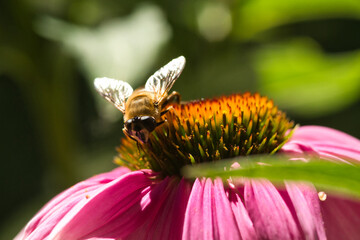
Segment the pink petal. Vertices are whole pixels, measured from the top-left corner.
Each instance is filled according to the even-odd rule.
[[[346,199],[333,196],[328,196],[326,200],[320,203],[325,226],[327,236],[329,240],[335,240],[342,239],[351,240],[355,240],[359,239],[360,233],[360,204],[359,200]]]
[[[325,231],[321,214],[319,200],[317,192],[315,188],[310,185],[306,185],[299,183],[296,184],[287,182],[285,185],[289,196],[295,209],[295,211],[302,229],[305,239],[326,239]]]
[[[334,129],[318,126],[303,126],[296,129],[290,140],[281,148],[280,152],[290,154],[299,157],[305,157],[309,155],[313,157],[318,157],[330,160],[346,162],[360,162],[360,140],[357,139],[347,134]]]
[[[240,197],[242,193],[239,193],[237,189],[231,189],[228,191],[230,203],[236,220],[237,226],[239,229],[241,236],[242,239],[247,240],[257,239],[255,230],[253,224],[243,203]]]
[[[176,181],[177,186],[172,193],[167,199],[163,198],[163,204],[159,206],[160,210],[156,220],[152,222],[150,226],[151,232],[150,230],[148,236],[151,239],[165,239],[163,240],[172,239],[180,239],[183,231],[184,221],[186,208],[190,194],[191,190],[191,184],[185,180],[181,180],[180,185]]]
[[[77,239],[94,237],[111,238],[122,238],[133,232],[145,221],[147,212],[141,210],[145,207],[141,205],[141,200],[151,191],[151,187],[153,182],[148,175],[140,171],[136,171],[131,173],[124,175],[94,192],[89,199],[84,199],[78,202],[55,227],[49,237],[51,239]]]
[[[185,215],[183,239],[213,239],[212,232],[211,208],[210,188],[207,188],[207,192],[204,192],[205,188],[205,180],[196,179],[193,185]]]
[[[223,186],[221,180],[215,180],[214,186],[210,179],[197,180],[197,178],[193,186],[185,215],[185,221],[184,226],[183,239],[239,239],[240,235],[237,224]]]
[[[239,229],[237,227],[237,223],[228,198],[225,193],[223,183],[221,179],[215,179],[213,187],[213,199],[212,197],[214,207],[212,211],[214,224],[215,225],[214,232],[215,239],[238,239],[240,235]]]
[[[335,143],[343,143],[344,145],[353,146],[353,147],[358,149],[360,146],[360,142],[358,139],[338,130],[326,127],[320,126],[302,126],[297,129],[292,137],[298,139],[298,140],[302,140],[314,142]]]
[[[113,170],[113,171],[95,176],[77,184],[63,192],[58,195],[54,198],[41,209],[26,226],[16,237],[15,239],[42,239],[49,235],[50,232],[60,219],[62,219],[69,209],[70,209],[80,201],[86,198],[90,193],[118,177],[131,171],[129,169],[120,167]]]
[[[191,184],[184,180],[180,181],[177,177],[171,177],[159,184],[164,186],[161,192],[154,189],[151,193],[151,204],[147,207],[152,210],[147,215],[146,224],[133,234],[127,237],[127,239],[165,239],[163,240],[172,239],[181,239],[185,214],[185,211],[191,189]]]
[[[245,205],[248,211],[250,217],[254,224],[255,229],[260,239],[301,239],[301,235],[298,229],[295,221],[288,207],[274,186],[267,180],[250,180],[245,183],[244,198],[245,196]]]
[[[139,171],[121,175],[124,171],[118,169],[112,172],[96,176],[78,184],[64,192],[60,194],[38,213],[28,225],[25,229],[23,236],[18,236],[17,239],[75,239],[95,237],[104,238],[117,238],[125,236],[134,231],[144,220],[144,216],[139,213],[141,207],[139,203],[142,197],[149,191],[153,181],[150,174],[145,172]],[[117,178],[111,179],[118,174]]]

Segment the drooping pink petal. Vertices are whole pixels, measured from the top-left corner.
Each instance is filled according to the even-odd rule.
[[[225,192],[223,183],[221,179],[215,179],[212,187],[213,189],[213,211],[212,209],[213,216],[214,226],[215,224],[214,233],[215,239],[238,239],[240,235],[239,229],[237,227],[237,223],[228,198]]]
[[[240,235],[235,218],[232,211],[230,203],[225,193],[221,180],[215,180],[213,185],[212,180],[208,179],[199,180],[197,179],[194,184],[191,193],[185,215],[183,239],[239,239]]]
[[[309,185],[298,183],[292,183],[286,182],[285,184],[287,192],[291,200],[293,205],[303,233],[306,239],[312,240],[313,239],[326,239],[325,231],[320,209],[320,206],[318,196],[316,189],[309,184]]]
[[[184,180],[180,180],[176,177],[171,177],[160,183],[162,190],[158,189],[155,189],[150,193],[151,203],[146,207],[150,209],[146,217],[147,219],[145,224],[139,229],[125,239],[157,239],[161,240],[174,239],[181,239],[183,228],[186,207],[190,193],[191,188],[191,184]]]
[[[346,239],[347,240],[355,240],[359,239],[360,233],[360,201],[357,199],[350,199],[342,198],[335,196],[328,195],[326,200],[320,203],[321,208],[327,237],[330,240]]]
[[[211,211],[211,196],[209,196],[211,193],[207,187],[208,192],[204,192],[205,188],[205,180],[196,179],[193,185],[185,215],[184,226],[183,239],[213,239],[212,232],[213,224],[212,226]]]
[[[243,195],[243,188],[242,188],[241,194],[238,189],[232,188],[228,190],[229,198],[230,203],[233,211],[234,216],[236,220],[237,226],[240,232],[241,238],[245,240],[250,240],[257,239],[256,232],[254,228],[253,224],[243,203],[243,202],[240,197],[241,196]]]
[[[84,181],[77,184],[56,196],[39,211],[16,237],[15,239],[43,239],[48,236],[51,231],[54,227],[64,216],[67,212],[81,200],[85,198],[93,191],[110,182],[116,178],[121,176],[131,171],[126,168],[121,167],[106,173],[97,175]]]
[[[94,236],[98,237],[118,239],[136,230],[145,217],[139,213],[141,208],[139,203],[141,199],[148,191],[153,182],[150,178],[149,173],[139,171],[120,175],[124,172],[115,169],[115,173],[110,171],[109,175],[105,174],[91,178],[78,184],[61,194],[52,201],[44,208],[47,212],[42,211],[37,214],[25,229],[23,237],[19,235],[17,239],[79,239],[87,237],[89,238],[96,232]],[[116,172],[120,174],[117,178],[111,179],[116,176]]]
[[[165,240],[170,239],[181,239],[184,224],[185,212],[189,197],[191,189],[191,184],[182,178],[179,184],[177,180],[174,186],[170,186],[174,189],[171,194],[168,198],[163,198],[163,202],[159,207],[159,213],[154,221],[149,225],[148,238],[153,239],[161,239]]]
[[[347,134],[334,129],[318,126],[303,126],[296,129],[293,135],[285,145],[281,148],[280,152],[294,155],[298,157],[305,158],[307,156],[314,157],[318,157],[329,160],[345,162],[360,162],[360,140],[357,139]]]
[[[260,239],[276,239],[280,240],[293,239],[301,239],[301,234],[298,229],[295,221],[288,207],[274,186],[268,180],[250,180],[245,183],[244,197],[245,199],[245,205],[251,219],[254,224],[255,229]]]
[[[104,187],[95,192],[87,199],[81,201],[67,213],[65,217],[58,223],[50,235],[49,239],[77,239],[94,237],[111,238],[116,239],[125,237],[141,226],[146,220],[147,211],[143,211],[144,207],[141,201],[151,192],[154,183],[150,176],[141,171],[135,171],[115,180]]]

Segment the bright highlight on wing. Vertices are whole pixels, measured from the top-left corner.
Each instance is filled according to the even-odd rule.
[[[94,82],[95,88],[99,93],[102,96],[111,103],[122,112],[125,113],[125,103],[127,98],[132,94],[133,90],[131,86],[127,83],[123,81],[104,77],[102,78],[96,78]]]
[[[181,56],[171,61],[166,65],[161,68],[150,77],[147,81],[145,86],[145,90],[151,92],[155,93],[155,98],[158,103],[165,97],[175,82],[176,80],[180,75],[185,65],[185,57]]]

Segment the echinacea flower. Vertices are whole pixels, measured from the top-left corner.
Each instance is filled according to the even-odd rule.
[[[77,184],[57,196],[41,209],[18,235],[15,239],[210,239],[356,239],[360,234],[360,203],[329,195],[325,201],[320,201],[317,190],[311,184],[286,182],[284,189],[277,189],[269,180],[230,179],[224,182],[220,179],[201,178],[190,180],[183,178],[180,169],[186,165],[218,161],[226,158],[256,154],[285,154],[290,161],[309,161],[312,156],[332,161],[352,163],[360,160],[360,141],[344,133],[324,127],[308,126],[295,128],[292,122],[268,99],[257,94],[253,95],[247,93],[242,95],[237,94],[210,100],[196,101],[174,106],[173,110],[166,113],[167,122],[155,130],[150,137],[149,143],[139,145],[132,140],[123,139],[115,162],[124,166],[107,173],[100,174]]]

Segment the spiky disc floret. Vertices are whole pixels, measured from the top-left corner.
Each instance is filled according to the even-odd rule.
[[[133,169],[149,168],[167,175],[180,175],[180,170],[184,165],[215,161],[222,159],[243,155],[267,153],[271,154],[277,151],[285,142],[290,135],[285,133],[294,126],[292,122],[267,97],[262,97],[258,94],[244,93],[246,94],[235,94],[214,99],[194,101],[174,106],[166,115],[167,122],[158,127],[152,134],[148,144],[137,145],[133,140],[123,139],[118,149],[119,154],[114,161]]]

